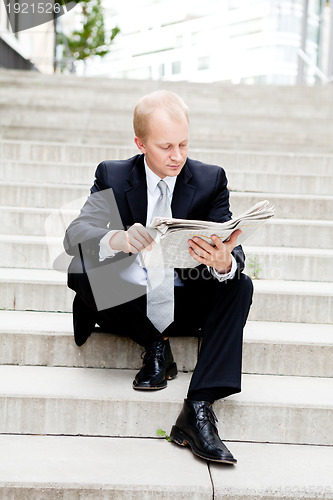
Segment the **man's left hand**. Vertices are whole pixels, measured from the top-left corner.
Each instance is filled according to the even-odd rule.
[[[215,234],[211,236],[214,246],[211,245],[200,237],[195,237],[192,239],[188,240],[190,254],[196,261],[211,267],[215,269],[218,273],[225,274],[230,272],[232,263],[231,253],[237,244],[237,239],[242,232],[241,230],[235,230],[232,234],[229,240],[223,243]]]

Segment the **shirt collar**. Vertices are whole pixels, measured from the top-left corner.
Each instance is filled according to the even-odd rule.
[[[144,162],[146,174],[147,185],[148,191],[152,194],[153,194],[161,178],[150,169],[147,164],[146,159],[144,156]],[[167,176],[162,180],[165,181],[168,187],[171,194],[172,196],[177,178],[177,176]]]

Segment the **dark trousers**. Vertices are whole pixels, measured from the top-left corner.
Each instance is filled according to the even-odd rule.
[[[189,391],[196,391],[211,388],[217,389],[220,398],[239,392],[241,388],[242,349],[243,331],[252,300],[253,288],[251,279],[242,273],[231,280],[219,283],[214,277],[209,279],[200,277],[185,283],[184,287],[175,287],[175,308],[174,321],[163,333],[164,337],[181,336],[202,336],[202,341],[197,363],[190,384]],[[138,298],[126,303],[101,311],[97,311],[90,291],[86,286],[78,300],[83,300],[88,307],[95,310],[95,320],[104,331],[115,333],[129,337],[144,347],[161,338],[161,334],[154,327],[146,315],[146,297],[144,293]]]

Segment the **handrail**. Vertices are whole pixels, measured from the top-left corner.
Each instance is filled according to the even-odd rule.
[[[298,55],[313,71],[315,75],[319,77],[324,84],[332,83],[333,81],[333,75],[329,76],[326,75],[318,66],[314,64],[310,58],[302,49],[298,49]]]

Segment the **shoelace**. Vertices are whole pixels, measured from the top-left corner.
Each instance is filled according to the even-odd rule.
[[[206,405],[201,405],[197,411],[197,417],[198,421],[201,421],[200,431],[207,423],[211,423],[214,427],[217,434],[217,429],[215,423],[219,422],[218,421],[217,417],[213,410],[210,406]]]
[[[151,357],[155,356],[159,356],[159,357],[163,356],[164,352],[164,345],[160,343],[158,344],[153,346],[148,349],[143,351],[141,355],[141,357],[146,363]]]

